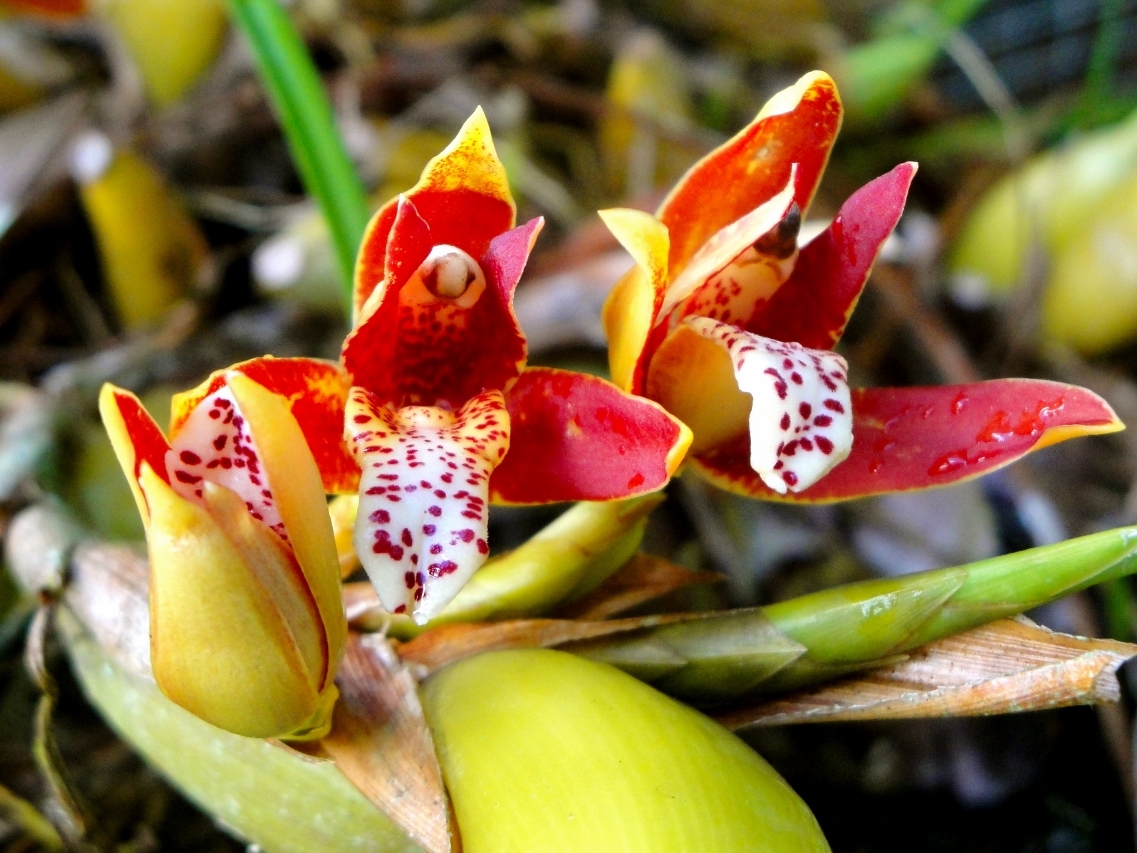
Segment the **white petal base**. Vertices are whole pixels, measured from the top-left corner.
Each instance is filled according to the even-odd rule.
[[[852,448],[852,409],[845,359],[830,351],[809,349],[798,344],[769,339],[708,318],[688,318],[687,325],[701,335],[722,345],[729,353],[739,389],[753,396],[749,425],[752,467],[768,487],[780,493],[800,492],[814,484],[848,456]]]

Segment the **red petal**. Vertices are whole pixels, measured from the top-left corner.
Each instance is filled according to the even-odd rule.
[[[748,127],[697,163],[675,187],[659,209],[658,217],[670,231],[670,270],[675,277],[709,237],[777,194],[785,185],[793,165],[798,164],[795,200],[804,214],[824,169],[841,121],[841,103],[832,79],[820,72],[813,72],[771,99]]]
[[[765,487],[749,466],[746,438],[694,459],[695,469],[719,486],[738,493],[766,499],[830,502],[877,494],[948,485],[995,470],[1032,451],[1069,438],[1113,432],[1124,428],[1108,404],[1089,390],[1054,382],[1024,379],[1008,379],[956,386],[909,388],[853,389],[854,439],[852,454],[819,482],[798,495],[780,496]]]
[[[375,395],[383,405],[444,405],[457,408],[484,390],[505,388],[520,372],[526,357],[525,339],[512,309],[512,296],[543,221],[539,218],[494,238],[480,262],[486,281],[486,290],[468,310],[448,300],[427,304],[404,302],[410,287],[384,294],[379,305],[374,298],[359,326],[349,335],[343,350],[344,363],[358,385]]]
[[[655,403],[626,393],[611,383],[593,376],[548,368],[528,368],[505,396],[512,426],[510,451],[491,479],[491,497],[495,502],[532,504],[574,500],[611,500],[654,491],[665,485],[683,457],[690,442],[690,431]]]
[[[300,426],[320,470],[325,490],[334,493],[352,493],[358,488],[359,469],[342,439],[344,408],[350,383],[346,372],[334,362],[305,358],[275,358],[267,356],[241,363],[217,372],[195,389],[175,396],[172,402],[171,435],[176,435],[199,402],[225,385],[225,373],[231,370],[239,371],[268,390],[288,398],[292,413]]]
[[[904,163],[859,189],[847,200],[830,226],[801,250],[793,273],[746,326],[747,331],[817,349],[830,349],[840,338],[882,246],[895,227],[903,211],[907,193],[917,168],[915,163]]]

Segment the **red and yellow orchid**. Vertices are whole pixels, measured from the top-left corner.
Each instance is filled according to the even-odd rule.
[[[764,499],[828,501],[948,484],[989,472],[1031,451],[1074,436],[1112,432],[1124,428],[1108,405],[1086,389],[1046,381],[1014,379],[941,387],[849,389],[845,360],[833,352],[883,243],[898,222],[916,166],[906,162],[852,194],[827,230],[798,251],[797,231],[822,174],[841,121],[841,103],[831,78],[816,71],[774,96],[746,128],[694,166],[665,199],[655,217],[633,210],[608,210],[600,215],[636,262],[611,293],[604,312],[612,377],[622,389],[657,401],[692,428],[691,462],[696,471],[727,490]]]
[[[187,404],[185,398],[174,402],[182,412],[167,439],[134,395],[108,384],[102,390],[99,407],[113,446],[134,493],[146,528],[151,568],[150,599],[152,667],[159,686],[176,703],[218,727],[250,737],[318,738],[327,730],[337,691],[333,682],[346,642],[347,626],[340,594],[338,561],[319,471],[286,399],[241,373],[231,372],[221,387]]]
[[[678,466],[690,441],[690,431],[658,404],[630,395],[603,379],[561,370],[525,367],[528,346],[512,309],[513,294],[543,221],[538,219],[514,228],[515,207],[484,116],[479,108],[450,145],[428,164],[417,186],[380,209],[367,228],[356,265],[355,326],[344,344],[341,365],[307,359],[258,359],[217,374],[185,398],[183,407],[219,390],[234,372],[248,375],[291,400],[293,414],[307,436],[329,491],[360,494],[354,545],[386,609],[426,622],[447,604],[488,556],[487,511],[489,502],[520,504],[625,498],[660,489]]]

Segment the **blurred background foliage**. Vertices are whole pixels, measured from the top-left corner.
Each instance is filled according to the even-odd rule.
[[[516,299],[537,362],[604,372],[599,309],[608,288],[630,264],[593,213],[616,204],[652,208],[686,167],[748,121],[770,94],[817,66],[836,77],[847,107],[846,125],[810,217],[812,234],[855,187],[906,159],[921,162],[907,213],[876,271],[842,347],[857,384],[933,384],[1009,375],[1043,376],[1085,385],[1105,395],[1124,420],[1137,425],[1137,3],[1132,0],[686,0],[521,2],[516,0],[295,0],[286,6],[313,54],[372,209],[410,185],[477,103],[486,109],[521,211],[550,221]],[[94,391],[107,376],[145,392],[148,409],[160,413],[171,392],[232,361],[263,354],[336,356],[344,330],[341,269],[326,225],[308,200],[244,42],[221,0],[0,0],[0,526],[28,492],[17,484],[29,469],[108,539],[140,538],[135,507],[93,415]],[[764,729],[750,739],[810,803],[835,850],[1113,851],[1133,849],[1135,679],[1122,706],[995,719]],[[682,477],[649,525],[647,549],[692,567],[725,573],[725,583],[693,593],[706,608],[769,602],[848,580],[951,565],[1137,521],[1137,433],[1059,445],[978,483],[833,507],[794,508],[743,501]],[[230,850],[239,846],[169,789],[101,725],[57,660],[61,689],[56,738],[94,826],[93,846],[109,850]],[[41,819],[58,808],[32,754],[35,688],[22,672],[19,638],[31,608],[6,584],[0,588],[0,851],[60,849]],[[1079,634],[1137,638],[1137,603],[1128,580],[1033,614],[1049,626]],[[507,509],[492,517],[494,542],[510,548],[530,535],[556,511]],[[47,452],[56,435],[68,452]]]

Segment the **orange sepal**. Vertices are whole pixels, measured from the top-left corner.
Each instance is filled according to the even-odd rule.
[[[687,325],[681,325],[673,331],[655,353],[649,368],[646,385],[646,395],[688,426],[694,434],[690,453],[698,454],[747,433],[752,401],[750,395],[739,390],[730,355],[723,347],[699,334]]]
[[[659,209],[658,217],[668,228],[671,236],[670,263],[673,275],[681,271],[708,238],[780,191],[790,176],[791,169],[796,163],[795,200],[804,215],[827,162],[832,145],[841,124],[842,109],[839,96],[831,78],[822,72],[811,72],[771,98],[748,127],[694,165],[669,194]]]

